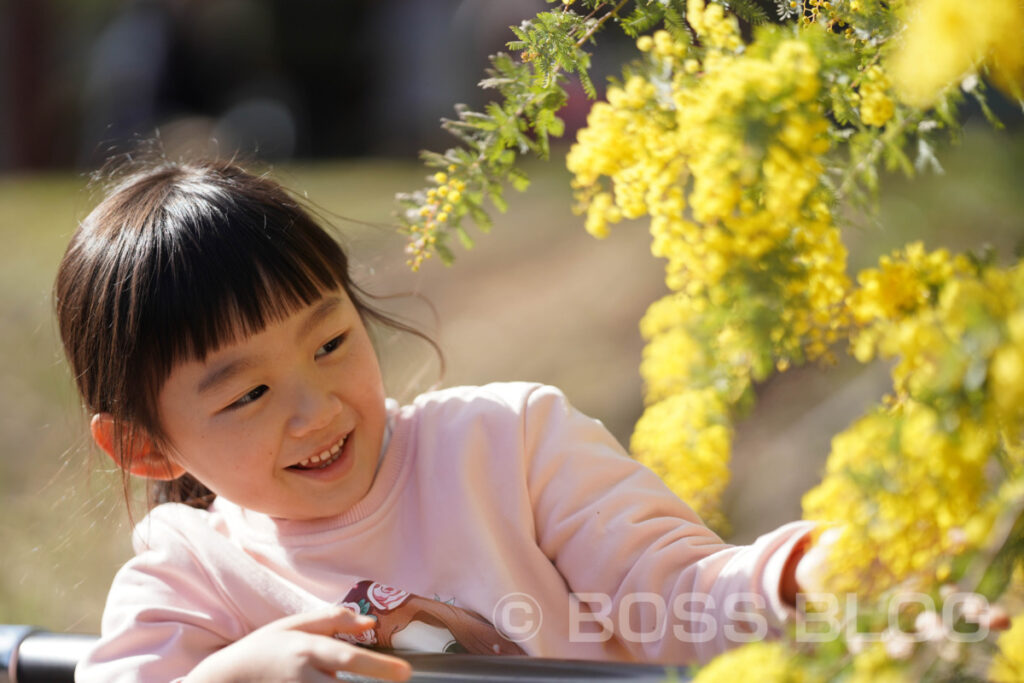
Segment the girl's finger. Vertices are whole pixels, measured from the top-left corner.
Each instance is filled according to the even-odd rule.
[[[998,605],[992,605],[980,616],[979,625],[983,625],[992,630],[1002,631],[1010,627],[1011,621],[1005,609]]]
[[[276,629],[294,630],[314,634],[332,636],[336,633],[358,634],[372,627],[376,622],[375,618],[361,615],[346,607],[336,606],[328,609],[294,615],[273,622],[270,627]]]
[[[310,663],[316,668],[329,673],[340,671],[391,681],[407,681],[411,675],[412,669],[409,663],[399,658],[348,644],[332,638],[318,638],[312,650]]]

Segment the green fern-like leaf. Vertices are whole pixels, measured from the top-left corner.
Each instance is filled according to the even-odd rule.
[[[620,25],[623,31],[631,37],[635,38],[642,34],[649,32],[662,22],[665,16],[665,7],[659,3],[638,3],[631,14],[621,20]]]
[[[760,25],[768,22],[770,18],[763,8],[754,0],[727,0],[723,3],[726,8],[737,16],[740,20],[752,25]]]
[[[694,44],[694,37],[688,24],[685,19],[685,4],[684,0],[671,0],[665,9],[664,18],[665,28],[672,34],[674,39],[690,45]]]
[[[445,264],[454,258],[448,244],[453,235],[467,247],[472,243],[462,224],[463,218],[472,220],[482,232],[490,228],[491,220],[483,206],[486,200],[500,212],[508,208],[503,193],[507,183],[519,191],[525,190],[530,180],[515,166],[521,156],[530,153],[544,159],[550,155],[550,138],[564,135],[565,124],[556,114],[568,103],[568,95],[563,86],[568,74],[575,74],[589,98],[597,98],[597,90],[590,76],[590,47],[596,34],[624,11],[630,0],[579,0],[570,7],[543,12],[511,29],[515,38],[507,44],[518,56],[503,53],[495,54],[480,87],[497,92],[499,96],[478,113],[461,104],[455,107],[456,117],[442,120],[442,127],[458,140],[459,145],[442,153],[428,152],[421,154],[426,164],[439,172],[431,176],[434,187],[398,196],[403,230],[410,235],[412,246],[410,265],[416,269],[432,249]],[[649,26],[656,26],[661,0],[643,0],[648,14],[633,12],[634,19]],[[451,205],[441,212],[440,205]]]

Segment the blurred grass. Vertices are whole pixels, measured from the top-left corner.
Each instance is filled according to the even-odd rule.
[[[606,241],[591,240],[571,212],[567,173],[556,163],[531,167],[534,184],[524,195],[510,195],[510,212],[497,218],[492,234],[478,236],[476,249],[461,252],[451,270],[430,262],[418,275],[405,270],[402,239],[389,228],[393,193],[422,186],[425,173],[419,165],[369,161],[279,168],[274,173],[286,185],[307,195],[344,234],[360,280],[376,293],[419,293],[431,301],[433,309],[411,297],[387,303],[389,308],[426,328],[443,345],[448,366],[445,385],[515,379],[545,381],[562,387],[578,407],[601,420],[625,443],[642,406],[637,368],[641,346],[636,324],[648,304],[662,294],[661,266],[651,258],[643,225],[622,226]],[[0,178],[0,316],[0,498],[3,502],[0,542],[5,550],[0,580],[0,623],[34,623],[56,630],[96,631],[111,575],[129,555],[129,531],[116,475],[87,447],[86,426],[59,350],[49,293],[56,266],[73,228],[93,204],[82,176],[50,175]],[[844,427],[884,390],[884,371],[844,363],[827,373],[811,367],[788,373],[762,386],[759,406],[740,428],[727,507],[737,539],[746,539],[799,515],[799,495],[815,482],[832,433]],[[878,255],[913,238],[965,250],[989,241],[1007,257],[1024,237],[1024,197],[1017,178],[1024,165],[1024,135],[969,129],[961,145],[940,154],[948,173],[909,181],[894,176],[885,182],[878,224],[848,230],[852,268],[872,264]],[[405,398],[437,379],[435,362],[425,346],[387,337],[381,342],[390,391]]]

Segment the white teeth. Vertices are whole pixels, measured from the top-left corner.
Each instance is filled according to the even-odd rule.
[[[308,468],[313,467],[322,468],[334,462],[338,456],[347,439],[347,435],[340,440],[340,441],[318,455],[314,455],[298,463],[298,467]]]

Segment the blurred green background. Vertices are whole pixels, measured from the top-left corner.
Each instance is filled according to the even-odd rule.
[[[642,407],[638,368],[641,346],[636,324],[648,304],[663,293],[661,264],[651,258],[644,224],[621,225],[607,240],[596,241],[583,232],[581,219],[571,213],[568,177],[558,160],[528,167],[534,183],[525,194],[511,196],[510,208],[472,251],[460,251],[452,269],[431,262],[417,275],[404,268],[403,241],[390,227],[394,192],[419,187],[426,172],[414,162],[369,160],[278,165],[273,174],[286,185],[307,196],[342,233],[357,265],[357,278],[374,293],[411,295],[385,302],[386,307],[423,327],[442,344],[448,365],[444,385],[516,379],[543,381],[561,386],[578,407],[601,420],[625,443]],[[0,317],[0,476],[2,571],[0,575],[0,623],[33,623],[57,630],[96,632],[108,581],[130,552],[128,523],[117,477],[87,443],[86,419],[80,412],[60,350],[51,311],[50,288],[57,263],[72,229],[94,204],[83,174],[63,173],[0,175]],[[799,515],[799,495],[817,481],[830,438],[886,390],[885,368],[843,361],[833,369],[801,368],[773,379],[759,388],[760,400],[753,414],[740,425],[726,507],[737,541],[745,541]],[[961,144],[941,151],[946,174],[885,180],[878,224],[846,230],[853,269],[872,264],[878,255],[912,239],[963,250],[993,244],[1007,263],[1024,239],[1024,198],[1019,175],[1024,166],[1024,135],[971,125]],[[391,393],[404,398],[438,381],[436,361],[425,345],[395,336],[380,342]]]

